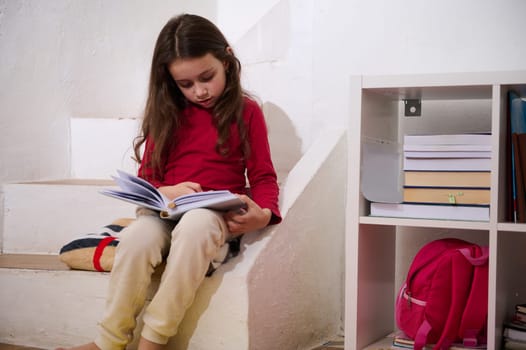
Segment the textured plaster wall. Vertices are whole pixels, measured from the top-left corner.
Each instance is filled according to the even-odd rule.
[[[50,1],[28,0],[1,0],[0,5],[0,128],[2,134],[0,141],[0,182],[68,177],[69,173],[69,117],[115,118],[120,117],[135,117],[141,114],[145,97],[152,49],[159,30],[169,17],[181,12],[197,12],[214,20],[216,11],[216,1],[193,1],[85,0],[58,0]],[[92,138],[95,143],[98,135],[93,133]]]
[[[315,133],[311,130],[314,117],[312,106],[316,99],[313,93],[312,77],[313,69],[312,63],[313,53],[313,30],[312,26],[314,15],[312,1],[281,0],[275,4],[261,17],[260,21],[248,30],[234,45],[235,49],[244,65],[244,72],[243,79],[245,88],[252,92],[266,104],[272,107],[278,114],[267,113],[267,118],[279,119],[283,121],[285,129],[290,130],[290,137],[283,137],[280,141],[286,143],[298,137],[300,152],[305,152],[319,134],[322,128]],[[228,13],[227,9],[220,9],[220,17],[226,22]],[[332,125],[328,117],[324,126]]]
[[[244,35],[239,37],[232,24],[240,22],[240,12],[229,7],[234,1],[223,0],[218,8],[219,23],[229,29],[233,38],[240,38],[233,43],[245,66],[245,85],[264,101],[273,104],[288,118],[300,140],[303,153],[322,130],[330,126],[345,126],[349,110],[349,75],[370,74],[393,74],[466,72],[526,69],[526,46],[522,42],[523,13],[526,13],[526,2],[519,0],[480,0],[425,2],[414,0],[395,1],[385,0],[362,1],[329,0],[325,1],[299,0],[263,1],[273,6]]]
[[[521,0],[471,0],[459,1],[453,0],[431,1],[407,0],[374,0],[370,1],[354,0],[346,1],[330,0],[326,1],[316,1],[313,22],[313,93],[315,97],[312,106],[315,120],[311,125],[321,125],[327,123],[326,118],[333,124],[344,125],[348,107],[348,74],[359,75],[464,72],[526,70],[526,46],[524,42],[524,14],[526,10],[526,2]]]

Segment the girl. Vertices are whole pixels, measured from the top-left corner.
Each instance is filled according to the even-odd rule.
[[[203,209],[190,210],[177,222],[160,219],[159,214],[148,209],[138,207],[137,218],[122,234],[112,269],[106,311],[100,324],[100,332],[94,342],[79,346],[74,349],[124,349],[131,340],[137,317],[144,305],[153,270],[166,259],[166,265],[158,290],[144,312],[144,325],[139,342],[139,349],[159,349],[174,335],[208,269],[210,262],[226,242],[243,234],[281,221],[278,205],[278,189],[275,172],[270,155],[266,127],[261,109],[242,89],[240,83],[240,64],[222,33],[209,21],[199,16],[184,14],[170,20],[161,30],[154,50],[148,96],[142,128],[142,135],[135,144],[135,155],[140,163],[139,175],[153,184],[170,199],[193,192],[226,189],[238,194],[246,204],[246,209],[224,213]],[[246,189],[246,177],[250,187],[250,196]],[[143,144],[145,149],[141,160],[140,151]]]

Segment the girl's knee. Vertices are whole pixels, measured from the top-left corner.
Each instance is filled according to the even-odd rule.
[[[168,230],[164,227],[164,223],[160,222],[160,219],[153,217],[146,217],[140,216],[120,233],[119,240],[119,249],[126,249],[130,254],[134,252],[140,254],[150,249],[155,250],[160,250],[167,245],[169,241],[167,233]]]
[[[224,225],[224,221],[220,213],[209,209],[199,208],[188,211],[182,216],[177,226],[186,226],[206,228],[211,227],[220,227]]]
[[[219,246],[224,244],[225,238],[227,231],[226,225],[220,213],[207,209],[194,209],[184,214],[174,229],[174,236],[183,236],[195,241],[211,240],[215,244]]]

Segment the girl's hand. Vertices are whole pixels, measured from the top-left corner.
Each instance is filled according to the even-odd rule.
[[[192,182],[186,181],[188,182],[184,182],[171,186],[162,186],[158,188],[159,192],[160,192],[170,200],[172,200],[180,196],[197,192],[202,192],[202,189],[199,183]]]
[[[268,225],[272,214],[269,208],[262,208],[246,195],[239,195],[242,201],[248,204],[246,208],[227,212],[224,216],[225,221],[229,230],[234,236],[238,236],[242,234],[260,229]]]

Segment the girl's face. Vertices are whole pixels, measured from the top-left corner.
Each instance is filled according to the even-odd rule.
[[[226,82],[225,64],[209,53],[199,58],[179,58],[169,64],[168,69],[172,77],[183,94],[189,101],[205,108],[212,108],[221,96],[225,88]]]

